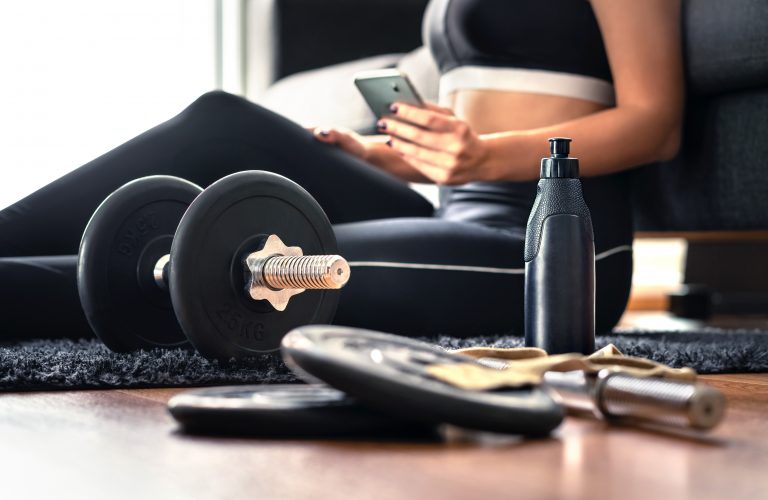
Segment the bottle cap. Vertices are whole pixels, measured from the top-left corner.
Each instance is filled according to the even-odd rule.
[[[579,162],[577,158],[569,157],[571,139],[563,137],[555,137],[549,139],[551,156],[547,158],[542,158],[541,163],[540,178],[579,178]]]

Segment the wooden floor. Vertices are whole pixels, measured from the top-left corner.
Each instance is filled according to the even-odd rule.
[[[768,374],[735,374],[702,377],[727,395],[729,408],[725,422],[707,437],[665,434],[629,428],[608,427],[597,421],[569,417],[551,438],[529,441],[498,435],[449,433],[445,442],[353,442],[260,440],[191,437],[179,433],[164,404],[177,389],[127,390],[0,394],[0,498],[97,498],[101,499],[132,498],[408,498],[431,499],[472,498],[657,498],[674,499],[735,498],[768,498]]]

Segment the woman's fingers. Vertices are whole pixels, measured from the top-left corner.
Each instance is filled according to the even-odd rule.
[[[453,110],[449,108],[443,107],[433,103],[425,101],[423,106],[432,111],[450,116],[454,116]]]
[[[417,160],[427,163],[437,168],[444,169],[450,169],[455,168],[455,157],[445,152],[431,149],[418,144],[395,138],[391,138],[389,142],[392,149],[404,156],[408,161]]]
[[[392,119],[381,119],[377,124],[378,130],[382,133],[420,145],[428,148],[437,150],[442,149],[450,144],[450,138],[443,133],[438,133],[434,131],[415,126],[408,123]]]
[[[475,171],[475,167],[484,163],[488,150],[466,122],[457,118],[448,110],[432,104],[424,108],[397,103],[392,109],[392,115],[382,118],[377,125],[380,131],[391,136],[390,144],[394,150],[423,174],[438,184],[459,184],[469,180],[466,172]],[[472,178],[478,180],[476,171]]]
[[[462,173],[454,170],[450,170],[434,166],[430,163],[416,159],[409,159],[409,164],[423,175],[438,185],[456,185],[468,182],[468,179],[464,178]]]
[[[335,144],[338,142],[340,134],[336,130],[329,128],[318,127],[314,127],[312,131],[315,138],[323,142],[331,144]]]
[[[347,131],[333,128],[328,128],[316,127],[313,132],[315,137],[322,142],[338,145],[343,148],[350,145],[354,140]]]
[[[400,121],[405,121],[433,131],[451,131],[456,121],[456,119],[451,115],[429,109],[422,108],[402,103],[394,103],[390,109],[393,117]],[[384,118],[385,122],[389,118]]]
[[[322,142],[336,146],[349,153],[360,158],[364,158],[366,154],[366,146],[362,141],[361,137],[352,131],[347,129],[325,128],[318,127],[313,129],[313,134],[315,138]]]

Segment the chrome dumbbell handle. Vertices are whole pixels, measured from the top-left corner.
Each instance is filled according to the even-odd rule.
[[[674,381],[666,379],[633,376],[603,369],[597,376],[588,375],[581,371],[567,372],[547,372],[544,376],[544,384],[563,405],[570,409],[591,411],[601,417],[608,419],[627,419],[680,427],[687,427],[702,430],[711,429],[722,420],[725,410],[725,399],[719,391],[705,384]]]
[[[168,290],[167,280],[167,276],[170,259],[170,255],[167,254],[160,257],[154,267],[153,272],[154,281],[158,287],[164,290]]]
[[[597,397],[598,407],[605,416],[612,418],[631,418],[669,425],[703,430],[710,429],[717,425],[723,418],[726,404],[724,396],[714,388],[704,384],[680,382],[666,379],[635,377],[619,373],[608,374],[598,382]]]

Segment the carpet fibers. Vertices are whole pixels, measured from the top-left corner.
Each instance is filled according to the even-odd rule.
[[[256,383],[288,383],[297,381],[296,377],[287,369],[277,355],[267,355],[246,360],[223,362],[207,360],[194,352],[178,349],[157,349],[127,354],[112,353],[96,339],[70,340],[57,339],[28,341],[0,347],[0,391],[13,391],[104,388],[177,387]],[[675,367],[689,366],[702,373],[751,372],[768,371],[768,330],[727,330],[710,328],[695,332],[618,330],[607,336],[597,336],[597,348],[613,342],[624,354],[648,358]],[[518,347],[523,343],[519,336],[465,338],[441,337],[430,340],[448,348],[477,346]]]

